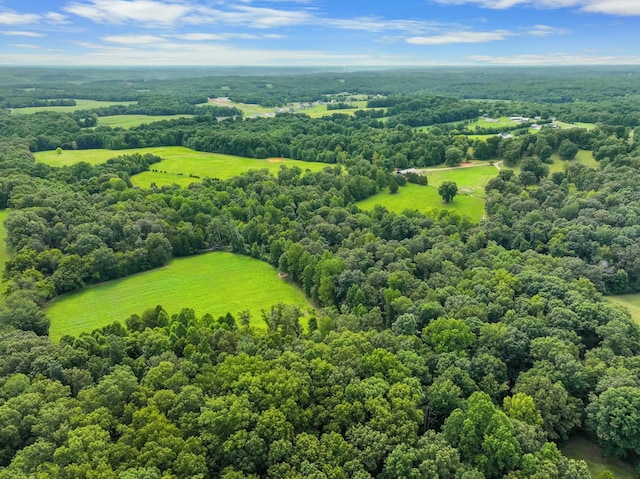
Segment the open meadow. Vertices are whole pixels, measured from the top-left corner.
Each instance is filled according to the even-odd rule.
[[[244,310],[250,310],[252,324],[262,327],[261,310],[278,303],[293,304],[306,308],[310,306],[303,292],[279,277],[277,271],[268,264],[253,258],[222,252],[213,252],[186,258],[174,259],[168,266],[85,288],[79,291],[58,297],[47,306],[46,311],[51,320],[50,337],[55,343],[64,335],[78,335],[109,324],[115,321],[123,321],[131,315],[140,313],[159,304],[170,314],[177,313],[183,308],[193,308],[199,317],[207,312],[217,317],[230,312],[237,318],[237,313]]]
[[[445,203],[438,193],[437,187],[418,185],[407,183],[407,185],[399,188],[397,193],[391,195],[387,189],[379,193],[357,203],[358,207],[365,210],[372,210],[375,205],[381,205],[393,212],[400,213],[405,210],[417,210],[424,213],[434,210],[449,210],[468,217],[474,221],[479,221],[484,213],[484,199],[466,194],[457,194],[451,203]]]
[[[68,113],[83,110],[93,109],[112,106],[115,105],[129,105],[136,104],[136,101],[117,102],[105,101],[90,100],[76,99],[76,106],[54,106],[36,107],[16,108],[11,110],[12,113],[19,114],[30,114],[42,111],[66,112]]]
[[[629,310],[634,321],[640,324],[640,292],[635,294],[631,294],[608,296],[605,298],[607,299],[615,304],[622,306]]]
[[[272,113],[276,110],[272,107],[264,107],[260,105],[256,104],[250,104],[231,101],[218,100],[214,100],[209,102],[200,104],[197,106],[204,106],[208,105],[213,106],[220,106],[233,107],[237,108],[243,112],[245,117],[258,116],[263,115],[267,113]]]
[[[98,117],[98,126],[109,126],[115,128],[119,127],[126,129],[144,124],[151,123],[164,120],[168,120],[182,118],[189,118],[193,116],[185,114],[183,115],[119,115]]]
[[[64,150],[60,155],[55,151],[38,152],[34,154],[36,160],[53,166],[69,166],[82,161],[92,164],[99,164],[118,156],[138,153],[143,154],[148,153],[163,157],[162,161],[151,166],[152,171],[144,172],[131,178],[133,185],[146,188],[154,183],[158,186],[176,184],[184,186],[200,180],[194,176],[201,178],[208,177],[224,179],[239,175],[251,169],[267,169],[275,175],[282,165],[290,167],[297,166],[303,170],[320,171],[329,165],[323,163],[286,159],[255,159],[214,153],[200,152],[184,147],[152,147],[146,148],[119,150]]]
[[[312,118],[317,118],[325,116],[329,116],[335,113],[350,115],[354,115],[355,112],[359,110],[375,110],[384,109],[386,112],[386,108],[366,108],[367,101],[352,101],[354,102],[347,102],[357,107],[357,108],[329,110],[327,105],[315,105],[305,109],[295,108],[296,113],[300,113],[305,114]]]
[[[605,458],[603,455],[603,450],[594,442],[582,436],[574,436],[560,448],[563,454],[572,459],[583,460],[586,462],[593,477],[597,478],[599,474],[610,471],[615,479],[634,479],[637,477],[633,466],[620,460],[613,458]]]
[[[552,163],[547,165],[549,168],[549,173],[560,172],[564,171],[566,167],[573,163],[579,163],[590,168],[599,168],[599,162],[593,158],[592,151],[588,150],[579,150],[576,156],[573,160],[564,160],[556,153],[551,155]],[[508,167],[500,166],[502,167],[511,169],[520,174],[521,167],[519,162],[515,167]]]
[[[489,163],[479,164],[482,166],[475,166],[451,169],[446,168],[438,169],[429,169],[426,173],[429,185],[437,187],[441,185],[444,181],[454,181],[458,186],[459,190],[459,194],[470,194],[480,197],[485,197],[484,187],[490,179],[498,175],[499,169]]]

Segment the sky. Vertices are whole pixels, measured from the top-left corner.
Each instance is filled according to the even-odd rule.
[[[185,65],[220,66],[331,66],[352,69],[362,66],[502,65],[640,64],[640,0],[0,0],[0,65],[113,66],[162,66]]]

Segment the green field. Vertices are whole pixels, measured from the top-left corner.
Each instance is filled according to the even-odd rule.
[[[640,324],[640,292],[635,294],[631,294],[612,296],[607,296],[606,299],[607,299],[615,304],[622,306],[628,309],[632,317],[636,322]]]
[[[593,123],[585,123],[581,122],[569,123],[558,121],[553,122],[562,128],[582,128],[590,130],[590,129],[594,129],[597,125]]]
[[[2,276],[4,272],[5,264],[9,256],[9,252],[7,248],[6,241],[6,229],[4,225],[4,221],[7,217],[9,213],[8,209],[0,210],[0,284],[2,281]]]
[[[382,205],[390,211],[400,213],[406,209],[412,210],[416,209],[422,212],[426,212],[434,210],[449,210],[468,217],[475,221],[479,221],[484,216],[484,202],[483,198],[466,194],[458,194],[451,203],[445,203],[439,195],[435,186],[423,186],[408,183],[405,187],[400,187],[397,193],[392,195],[386,190],[357,203],[358,207],[365,210],[371,210],[376,205]]]
[[[222,106],[235,107],[239,109],[243,112],[245,117],[255,116],[259,116],[268,113],[273,113],[275,109],[272,107],[264,107],[260,105],[256,104],[249,104],[230,101],[228,102],[209,102],[197,105],[200,106],[204,106],[208,105],[213,106]]]
[[[253,324],[263,326],[260,311],[280,302],[299,305],[306,309],[311,307],[302,292],[279,277],[276,270],[266,263],[249,257],[220,252],[215,252],[173,260],[168,266],[90,287],[57,298],[45,309],[51,321],[50,338],[57,342],[65,334],[75,335],[105,326],[115,321],[123,321],[131,315],[162,304],[169,314],[178,313],[183,308],[193,308],[199,317],[207,312],[216,317],[230,312],[236,316],[239,311],[250,310]]]
[[[53,166],[68,166],[83,161],[93,164],[99,164],[117,156],[138,153],[142,154],[149,153],[162,157],[162,162],[152,165],[152,169],[157,171],[148,171],[132,177],[132,183],[137,186],[148,188],[153,181],[159,186],[168,185],[175,183],[184,186],[199,180],[188,175],[194,175],[200,177],[216,177],[222,179],[231,178],[251,169],[260,169],[265,168],[273,173],[277,173],[281,166],[298,166],[303,170],[320,171],[329,165],[323,163],[302,161],[289,159],[263,160],[213,153],[200,152],[183,147],[153,147],[147,148],[120,150],[106,150],[102,149],[86,150],[64,150],[60,155],[54,151],[38,152],[34,154],[36,160]]]
[[[353,102],[347,102],[354,105],[358,107],[354,109],[348,109],[328,110],[327,105],[315,105],[311,107],[303,109],[295,108],[296,112],[299,113],[305,114],[312,118],[317,118],[325,116],[329,116],[335,113],[350,115],[354,115],[355,112],[359,110],[368,110],[381,109],[379,108],[366,108],[367,101],[351,101]],[[387,108],[381,108],[385,110]]]
[[[105,116],[98,119],[99,126],[109,126],[114,127],[129,128],[141,125],[142,124],[150,123],[164,120],[168,120],[180,118],[189,118],[194,115],[116,115],[113,116]]]
[[[441,185],[444,181],[454,181],[458,185],[459,193],[465,193],[480,197],[485,197],[484,187],[489,180],[498,175],[499,171],[495,166],[488,164],[482,166],[452,169],[444,169],[433,171],[427,171],[426,175],[428,179],[429,185],[437,187]]]
[[[70,112],[111,106],[116,105],[127,105],[136,104],[136,101],[122,102],[112,102],[106,101],[86,100],[76,99],[76,106],[61,106],[39,107],[32,107],[12,109],[12,113],[21,114],[30,114],[41,111]]]
[[[591,150],[579,150],[579,151],[574,160],[563,160],[556,152],[551,156],[552,163],[548,165],[550,174],[556,172],[563,172],[567,166],[574,162],[582,164],[590,168],[598,169],[599,163],[594,159]],[[517,173],[520,173],[521,166],[519,163],[515,166],[510,168]],[[510,167],[503,167],[506,168]]]
[[[585,460],[593,477],[596,477],[600,472],[611,471],[616,479],[634,479],[637,477],[633,466],[620,460],[613,458],[607,458],[603,457],[602,449],[597,444],[582,436],[575,436],[561,447],[563,454],[572,459]]]

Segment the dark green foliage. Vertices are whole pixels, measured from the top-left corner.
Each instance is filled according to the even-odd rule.
[[[452,181],[444,181],[438,188],[438,192],[445,202],[447,203],[451,202],[457,193],[458,192],[458,188],[456,183]]]
[[[364,114],[314,120],[288,114],[271,119],[220,122],[208,116],[125,130],[77,130],[89,116],[35,115],[29,119],[1,119],[5,138],[0,145],[0,206],[13,208],[6,223],[12,255],[7,264],[0,315],[0,478],[170,478],[436,477],[460,479],[589,478],[585,463],[565,459],[554,443],[585,427],[613,454],[637,462],[640,328],[622,311],[608,303],[598,291],[624,292],[640,290],[637,242],[637,150],[624,125],[522,134],[511,140],[490,139],[484,148],[452,133],[456,126],[444,125],[419,134],[407,126],[414,122],[434,122],[476,114],[477,104],[448,98],[402,96],[370,99],[374,107],[391,109],[390,126]],[[217,318],[188,309],[170,315],[160,306],[78,338],[66,337],[56,346],[43,337],[49,325],[39,306],[59,293],[166,264],[172,257],[221,248],[269,261],[303,290],[318,307],[304,329],[301,310],[280,304],[263,311],[264,328],[254,329],[246,312]],[[129,178],[160,159],[147,156],[120,157],[98,166],[82,163],[65,169],[34,164],[30,151],[61,141],[62,146],[178,144],[257,157],[288,156],[339,164],[317,173],[285,168],[275,177],[256,170],[226,181],[206,179],[187,188],[133,189]],[[449,213],[390,213],[382,207],[363,213],[353,203],[388,187],[424,177],[392,175],[393,168],[436,165],[472,148],[484,156],[522,164],[519,176],[505,169],[487,184],[487,218],[479,225]],[[338,87],[334,74],[321,73],[292,87],[291,77],[237,77],[233,98],[276,103],[297,95],[318,96],[321,78],[326,92]],[[559,89],[552,91],[531,79],[531,95],[555,104],[485,103],[486,109],[522,108],[521,113],[578,115],[585,105],[573,104],[568,82],[554,75]],[[575,164],[548,180],[544,159],[567,143],[594,150],[603,167],[596,171]],[[494,78],[490,88],[482,78],[469,88],[441,70],[430,77],[434,90],[447,78],[452,90],[520,97],[520,90]],[[419,74],[381,74],[375,81],[363,74],[345,74],[354,92],[386,86],[391,94],[407,87]],[[167,106],[178,109],[219,93],[229,76],[190,82],[191,91]],[[158,107],[161,96],[141,95],[114,73],[100,88],[101,96],[134,95],[141,107]],[[63,86],[70,98],[80,98],[98,84],[88,71],[85,84]],[[147,85],[153,91],[177,87],[181,80],[174,77]],[[596,116],[612,119],[615,100],[606,99]],[[619,124],[634,124],[634,113],[624,107]],[[50,86],[41,86],[32,97],[45,101]],[[595,86],[589,100],[600,99],[604,90]],[[624,88],[637,88],[610,71]],[[611,94],[623,94],[621,87],[609,85]]]

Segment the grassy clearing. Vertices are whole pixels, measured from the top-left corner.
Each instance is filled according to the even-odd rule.
[[[437,187],[441,185],[444,181],[455,181],[460,191],[483,198],[485,196],[484,187],[489,180],[498,175],[499,171],[495,166],[487,164],[482,166],[454,169],[450,170],[444,169],[437,171],[428,171],[426,175],[428,179],[429,185]]]
[[[476,121],[470,125],[470,129],[487,128],[498,128],[513,127],[518,125],[519,123],[510,120],[509,117],[499,117],[501,118],[496,118],[494,122],[489,121],[485,118],[480,118]]]
[[[311,307],[302,292],[278,276],[277,271],[268,264],[252,258],[223,252],[215,252],[174,260],[166,267],[97,285],[56,298],[45,310],[51,320],[50,337],[55,343],[65,334],[75,335],[105,326],[115,321],[123,321],[131,315],[136,314],[160,304],[171,314],[179,312],[183,308],[193,308],[199,317],[207,312],[216,317],[230,312],[236,316],[241,310],[250,310],[253,324],[263,326],[260,313],[275,303],[295,304],[307,309]]]
[[[365,210],[369,210],[373,209],[375,205],[381,205],[385,207],[390,211],[400,213],[406,209],[424,212],[435,210],[449,210],[468,217],[475,221],[479,221],[484,216],[484,199],[466,194],[458,194],[451,203],[445,203],[439,195],[435,186],[424,186],[412,184],[408,184],[404,187],[400,187],[397,193],[392,195],[386,190],[357,203],[358,207]]]
[[[607,299],[615,304],[622,306],[628,309],[632,317],[636,322],[640,324],[640,293],[635,294],[631,294],[612,296],[607,296]]]
[[[194,115],[160,115],[156,116],[146,115],[116,115],[114,116],[110,116],[100,117],[98,120],[98,125],[103,126],[120,127],[125,129],[141,125],[142,124],[150,123],[164,120],[168,120],[180,118],[189,118]]]
[[[578,122],[572,123],[563,122],[559,121],[555,121],[554,123],[558,125],[559,127],[564,128],[582,128],[590,130],[595,128],[597,124],[591,123]]]
[[[208,105],[213,106],[222,106],[235,107],[243,111],[245,117],[248,117],[256,115],[258,116],[262,115],[266,113],[273,113],[275,108],[269,107],[264,107],[260,105],[256,104],[248,104],[229,101],[227,102],[209,102],[198,105],[200,106],[204,106]]]
[[[582,436],[575,436],[561,447],[563,454],[570,458],[582,460],[586,462],[593,477],[596,477],[600,472],[611,471],[616,479],[634,479],[637,477],[633,466],[620,460],[612,458],[604,458],[601,449],[597,444]]]
[[[30,114],[42,111],[69,112],[106,107],[116,105],[127,105],[136,104],[136,101],[124,102],[112,102],[106,101],[86,100],[76,99],[76,106],[60,106],[38,107],[32,107],[12,109],[12,113],[19,114]]]
[[[579,151],[574,160],[569,161],[561,159],[559,155],[555,153],[551,156],[552,163],[547,165],[549,168],[550,174],[556,172],[561,172],[565,170],[566,166],[568,166],[572,163],[579,163],[591,168],[597,169],[599,167],[599,163],[594,159],[591,150],[579,150]],[[521,170],[521,165],[519,164],[511,168],[517,175]],[[509,168],[508,166],[503,168]]]
[[[68,166],[83,161],[92,164],[99,164],[117,156],[138,153],[142,154],[149,153],[162,157],[163,161],[152,166],[155,171],[144,172],[132,177],[132,183],[137,186],[148,188],[154,181],[158,186],[169,185],[175,183],[184,186],[200,180],[189,176],[206,177],[216,177],[222,179],[231,178],[251,169],[259,169],[266,168],[275,175],[282,165],[290,167],[297,166],[303,170],[320,171],[329,165],[324,163],[310,162],[288,159],[279,159],[261,160],[221,154],[200,152],[183,147],[152,147],[123,150],[106,150],[102,149],[88,150],[66,150],[58,155],[56,151],[38,152],[34,155],[36,160],[53,166]]]
[[[305,114],[312,118],[317,118],[325,116],[329,116],[335,113],[350,115],[354,115],[355,111],[362,110],[369,111],[367,110],[381,109],[379,108],[366,108],[367,101],[353,101],[348,103],[356,106],[358,108],[352,109],[348,109],[328,110],[327,105],[316,105],[309,108],[303,109],[296,108],[296,112],[299,113]],[[386,111],[386,108],[381,108]]]
[[[7,217],[9,213],[9,208],[4,210],[0,210],[0,285],[2,281],[2,274],[4,271],[6,261],[9,259],[9,252],[6,243],[6,229],[4,225],[4,221]]]

